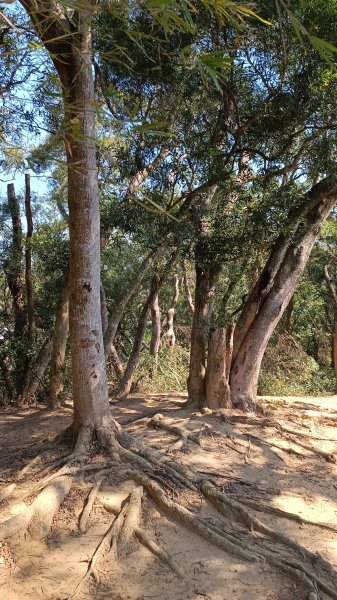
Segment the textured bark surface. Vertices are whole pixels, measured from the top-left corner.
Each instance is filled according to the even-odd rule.
[[[159,278],[156,273],[152,278],[150,290],[149,294],[144,304],[139,317],[134,339],[133,347],[124,373],[117,390],[116,395],[119,398],[125,398],[129,393],[131,389],[133,376],[134,372],[138,365],[144,337],[147,325],[147,322],[153,301],[169,273],[177,257],[178,252],[176,249],[167,262]]]
[[[186,298],[188,306],[193,316],[194,310],[194,304],[192,296],[190,289],[190,284],[187,273],[186,266],[184,261],[182,261],[183,279]]]
[[[325,278],[331,297],[333,301],[334,309],[334,323],[333,346],[333,358],[334,366],[336,377],[336,392],[337,390],[337,294],[335,286],[331,277],[330,276],[327,264],[324,267],[324,274]]]
[[[189,375],[187,384],[189,398],[188,405],[201,408],[206,405],[206,391],[205,386],[206,364],[206,355],[210,325],[210,321],[214,303],[215,288],[218,277],[219,271],[218,267],[213,267],[203,268],[196,264],[196,280],[194,310],[192,325]]]
[[[167,325],[167,331],[166,333],[169,347],[172,352],[175,346],[176,338],[174,328],[174,318],[177,305],[179,297],[179,279],[177,275],[175,277],[174,294],[171,307],[168,309],[166,317]]]
[[[25,174],[25,213],[27,224],[27,230],[25,246],[25,280],[26,286],[27,308],[28,325],[27,338],[29,342],[33,342],[34,338],[35,328],[34,301],[33,293],[32,272],[32,247],[33,225],[31,206],[30,174]]]
[[[29,404],[35,401],[38,390],[42,384],[44,375],[51,359],[52,347],[52,341],[48,339],[42,344],[35,361],[29,373],[28,379],[22,394],[21,401],[22,404]]]
[[[49,52],[60,79],[64,108],[64,136],[67,160],[70,254],[70,322],[74,416],[74,431],[75,438],[82,427],[96,429],[111,422],[105,366],[100,304],[100,220],[95,138],[95,99],[93,73],[91,23],[95,4],[87,0],[74,8],[74,13],[70,22],[65,7],[52,0],[20,0],[30,17],[38,35]]]
[[[12,222],[12,242],[9,256],[5,263],[5,270],[8,284],[12,297],[14,317],[14,333],[16,337],[22,336],[27,322],[27,316],[25,311],[24,290],[22,281],[23,277],[22,266],[22,225],[20,211],[20,205],[15,193],[14,185],[10,183],[7,187],[7,194],[8,206]]]
[[[205,385],[206,383],[206,406],[213,409],[218,408],[231,408],[231,399],[229,383],[229,377],[232,357],[234,324],[230,324],[225,328],[219,328],[211,331],[209,337],[206,376]]]
[[[153,300],[151,307],[151,313],[152,331],[150,345],[150,352],[156,359],[159,351],[161,338],[161,318],[158,291]]]
[[[139,316],[138,322],[135,334],[133,346],[125,371],[116,392],[116,396],[119,398],[125,398],[130,393],[134,372],[139,364],[139,360],[149,315],[154,298],[158,295],[159,288],[162,282],[158,278],[156,274],[152,279],[150,291]]]
[[[246,332],[234,355],[230,378],[231,397],[233,405],[244,410],[254,409],[256,400],[258,379],[262,360],[267,344],[291,299],[298,285],[310,255],[314,243],[319,233],[322,224],[329,214],[336,202],[336,190],[334,184],[325,180],[315,186],[305,197],[309,204],[302,213],[301,222],[295,222],[295,235],[289,240],[285,252],[283,246],[281,253],[278,242],[271,255],[274,260],[272,269],[270,269],[268,282],[263,289],[260,299],[256,298],[253,304],[250,297],[248,303],[251,309],[255,304],[255,314],[253,318],[251,311],[245,323]],[[241,327],[239,335],[235,335],[236,343],[242,336],[243,328]],[[269,268],[273,261],[269,259]],[[284,257],[280,261],[280,254]],[[274,268],[278,262],[278,269]]]
[[[67,341],[69,329],[69,276],[67,274],[61,290],[61,294],[59,304],[56,311],[53,344],[50,368],[50,376],[48,401],[50,408],[54,409],[58,407],[60,403],[64,385],[64,367]]]

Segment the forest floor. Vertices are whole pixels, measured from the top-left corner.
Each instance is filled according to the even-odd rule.
[[[201,446],[189,440],[187,448],[173,450],[173,458],[203,474],[230,498],[243,502],[252,515],[314,553],[318,552],[336,569],[336,576],[323,577],[337,593],[337,469],[333,455],[337,453],[337,396],[323,398],[265,397],[260,400],[264,410],[263,416],[245,416],[230,410],[204,414],[187,412],[183,406],[185,398],[181,393],[149,395],[137,394],[113,406],[114,415],[127,431],[150,446],[166,451],[178,439],[174,434],[149,426],[151,417],[159,412],[197,435]],[[237,600],[283,600],[312,598],[305,586],[263,561],[249,563],[228,554],[164,516],[148,496],[144,495],[140,527],[183,569],[184,578],[180,579],[134,538],[119,561],[109,555],[99,567],[98,578],[89,578],[76,594],[76,600],[143,600],[159,598],[163,600]],[[106,510],[108,504],[119,506],[136,483],[116,471],[106,472],[90,516],[86,533],[80,534],[78,525],[84,502],[93,484],[93,473],[81,474],[56,515],[49,535],[44,540],[31,540],[25,532],[0,543],[0,596],[5,600],[64,600],[70,596],[85,573],[93,553],[112,521],[112,514]],[[1,520],[22,509],[21,494],[38,479],[44,459],[27,474],[22,470],[29,460],[43,452],[53,438],[71,423],[72,412],[70,404],[56,413],[34,407],[23,410],[4,409],[0,415],[0,491],[14,481],[17,485],[10,498],[1,503]],[[164,484],[167,495],[210,523],[226,528],[233,536],[250,542],[251,537],[272,556],[278,542],[249,531],[242,523],[222,517],[209,503],[193,491],[175,488],[167,480]],[[279,550],[283,558],[293,562],[293,551],[284,547]],[[270,507],[298,516],[295,521],[274,511],[269,512]],[[317,597],[324,599],[331,597],[320,591]]]

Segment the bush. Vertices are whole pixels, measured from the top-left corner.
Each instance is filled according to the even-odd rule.
[[[266,351],[262,364],[258,393],[262,395],[322,395],[335,393],[335,376],[333,368],[320,366],[316,361],[305,352],[292,336],[286,333],[281,334],[273,337]]]

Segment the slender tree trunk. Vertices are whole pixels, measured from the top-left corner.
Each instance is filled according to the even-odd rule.
[[[105,335],[108,328],[109,321],[108,316],[107,304],[105,291],[103,286],[101,282],[100,290],[101,312],[102,327],[103,335],[103,340]],[[120,377],[124,371],[122,362],[119,357],[116,348],[112,342],[109,349],[109,354],[114,369],[117,377]]]
[[[12,297],[14,317],[14,333],[15,337],[20,337],[23,335],[27,321],[27,317],[25,309],[24,292],[24,288],[22,282],[23,275],[22,270],[22,227],[19,202],[16,198],[14,184],[8,184],[7,191],[8,205],[12,221],[12,243],[9,257],[6,261],[5,266],[5,270],[8,284]]]
[[[27,334],[27,338],[30,343],[34,342],[35,326],[34,304],[32,275],[32,247],[33,225],[31,206],[30,174],[25,174],[25,214],[27,222],[27,229],[25,251],[25,279],[26,285],[27,307],[28,327]]]
[[[189,399],[187,405],[201,408],[206,405],[206,392],[205,385],[206,363],[206,356],[210,326],[210,322],[215,298],[215,289],[219,273],[219,266],[202,268],[196,263],[196,278],[194,308],[191,336],[190,361],[188,383],[187,381]]]
[[[132,350],[123,376],[117,389],[116,396],[121,399],[126,397],[130,392],[134,373],[139,364],[139,360],[142,347],[148,319],[152,304],[155,297],[158,293],[172,266],[178,253],[179,252],[175,251],[166,265],[159,279],[156,274],[154,275],[151,282],[150,292],[144,304],[139,317]]]
[[[124,313],[126,307],[131,298],[138,289],[146,274],[160,253],[162,249],[160,248],[149,253],[143,261],[138,270],[134,275],[131,281],[116,303],[109,320],[108,326],[104,336],[104,345],[106,357],[108,357],[111,345],[114,340],[118,327]]]
[[[30,355],[27,351],[27,340],[26,336],[27,316],[25,305],[25,294],[23,281],[24,277],[22,261],[23,257],[22,246],[22,226],[19,201],[16,199],[14,184],[8,184],[7,189],[8,205],[12,221],[12,242],[8,259],[6,261],[4,267],[9,288],[11,293],[14,319],[14,351],[15,357],[14,378],[17,398],[21,397],[25,388],[29,371]]]
[[[185,261],[183,260],[182,262],[183,278],[185,293],[188,306],[193,316],[194,310],[194,305],[192,296],[190,291],[190,287],[187,273]]]
[[[244,410],[250,410],[255,408],[258,380],[262,359],[268,342],[296,289],[308,260],[314,243],[319,233],[321,225],[329,214],[336,201],[336,191],[334,187],[327,190],[316,199],[316,203],[307,211],[300,226],[296,228],[297,234],[289,244],[275,276],[272,281],[268,284],[269,288],[259,305],[259,309],[246,332],[233,360],[230,377],[231,398],[234,406]]]
[[[21,399],[21,404],[31,404],[35,401],[37,392],[41,384],[46,370],[50,361],[52,349],[52,340],[46,339],[41,347],[36,359],[33,369],[31,369],[27,383]]]
[[[175,346],[176,338],[174,330],[174,317],[179,297],[179,279],[177,275],[175,277],[175,290],[173,299],[172,306],[168,309],[166,317],[167,323],[167,330],[166,334],[168,341],[168,346],[172,352]]]
[[[159,297],[157,292],[151,306],[152,333],[151,337],[150,346],[150,352],[154,357],[156,361],[159,350],[161,338],[161,317],[159,303]],[[153,276],[158,279],[157,275]],[[157,285],[158,288],[158,282]]]
[[[54,333],[51,359],[48,402],[50,408],[55,409],[60,406],[64,385],[64,367],[68,334],[69,330],[69,275],[67,272],[61,291],[60,301],[56,311]]]

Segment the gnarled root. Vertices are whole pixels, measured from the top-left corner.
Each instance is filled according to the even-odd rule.
[[[46,487],[42,491],[33,502],[33,503],[21,512],[0,524],[0,540],[4,540],[15,535],[22,530],[24,531],[28,530],[33,538],[40,539],[46,536],[50,529],[55,514],[69,492],[72,484],[72,478],[68,476],[64,476],[56,479]]]
[[[194,434],[186,429],[176,424],[172,419],[165,417],[162,414],[158,413],[152,417],[149,423],[149,426],[156,427],[160,428],[178,436],[178,440],[168,448],[168,453],[171,454],[180,450],[184,451],[187,449],[188,441],[189,440],[200,446],[201,446],[201,441],[199,436]]]

